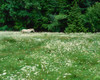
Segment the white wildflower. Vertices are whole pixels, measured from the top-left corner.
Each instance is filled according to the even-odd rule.
[[[65,73],[63,77],[64,78],[67,76],[71,75],[71,73]]]

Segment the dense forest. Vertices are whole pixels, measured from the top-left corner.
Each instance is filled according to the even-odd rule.
[[[100,0],[0,0],[0,30],[12,30],[16,31],[21,30],[25,28],[33,28],[37,31],[42,31],[59,32],[100,32]]]

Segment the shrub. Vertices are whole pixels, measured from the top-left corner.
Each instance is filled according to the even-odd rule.
[[[52,16],[52,20],[50,25],[49,23],[47,27],[48,29],[48,31],[59,32],[64,31],[65,27],[67,22],[66,23],[67,15],[63,14],[58,14],[60,15],[54,15],[54,19]]]
[[[68,25],[65,30],[65,32],[86,32],[87,30],[88,29],[84,27],[83,22],[83,14],[82,16],[81,11],[76,2],[75,4],[71,9],[68,16],[68,22],[67,20],[68,24],[67,22]]]
[[[93,6],[88,8],[87,11],[87,13],[86,13],[84,21],[85,21],[85,26],[89,28],[89,31],[93,32],[97,32],[100,31],[100,3],[98,1],[97,4],[96,2],[94,6],[93,4]]]
[[[0,27],[0,30],[3,30],[4,31],[9,29],[7,25],[3,25],[5,26]]]

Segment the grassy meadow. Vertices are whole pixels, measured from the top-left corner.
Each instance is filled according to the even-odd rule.
[[[100,80],[100,33],[71,33],[67,34],[63,33],[45,33],[47,32],[39,33],[33,33],[27,34],[25,33],[23,34],[19,32],[0,32],[0,80]]]

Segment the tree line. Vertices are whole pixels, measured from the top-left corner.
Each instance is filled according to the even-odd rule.
[[[100,30],[100,0],[0,0],[0,30],[21,30],[25,28],[33,28],[37,31],[42,31],[59,32],[99,32]]]

